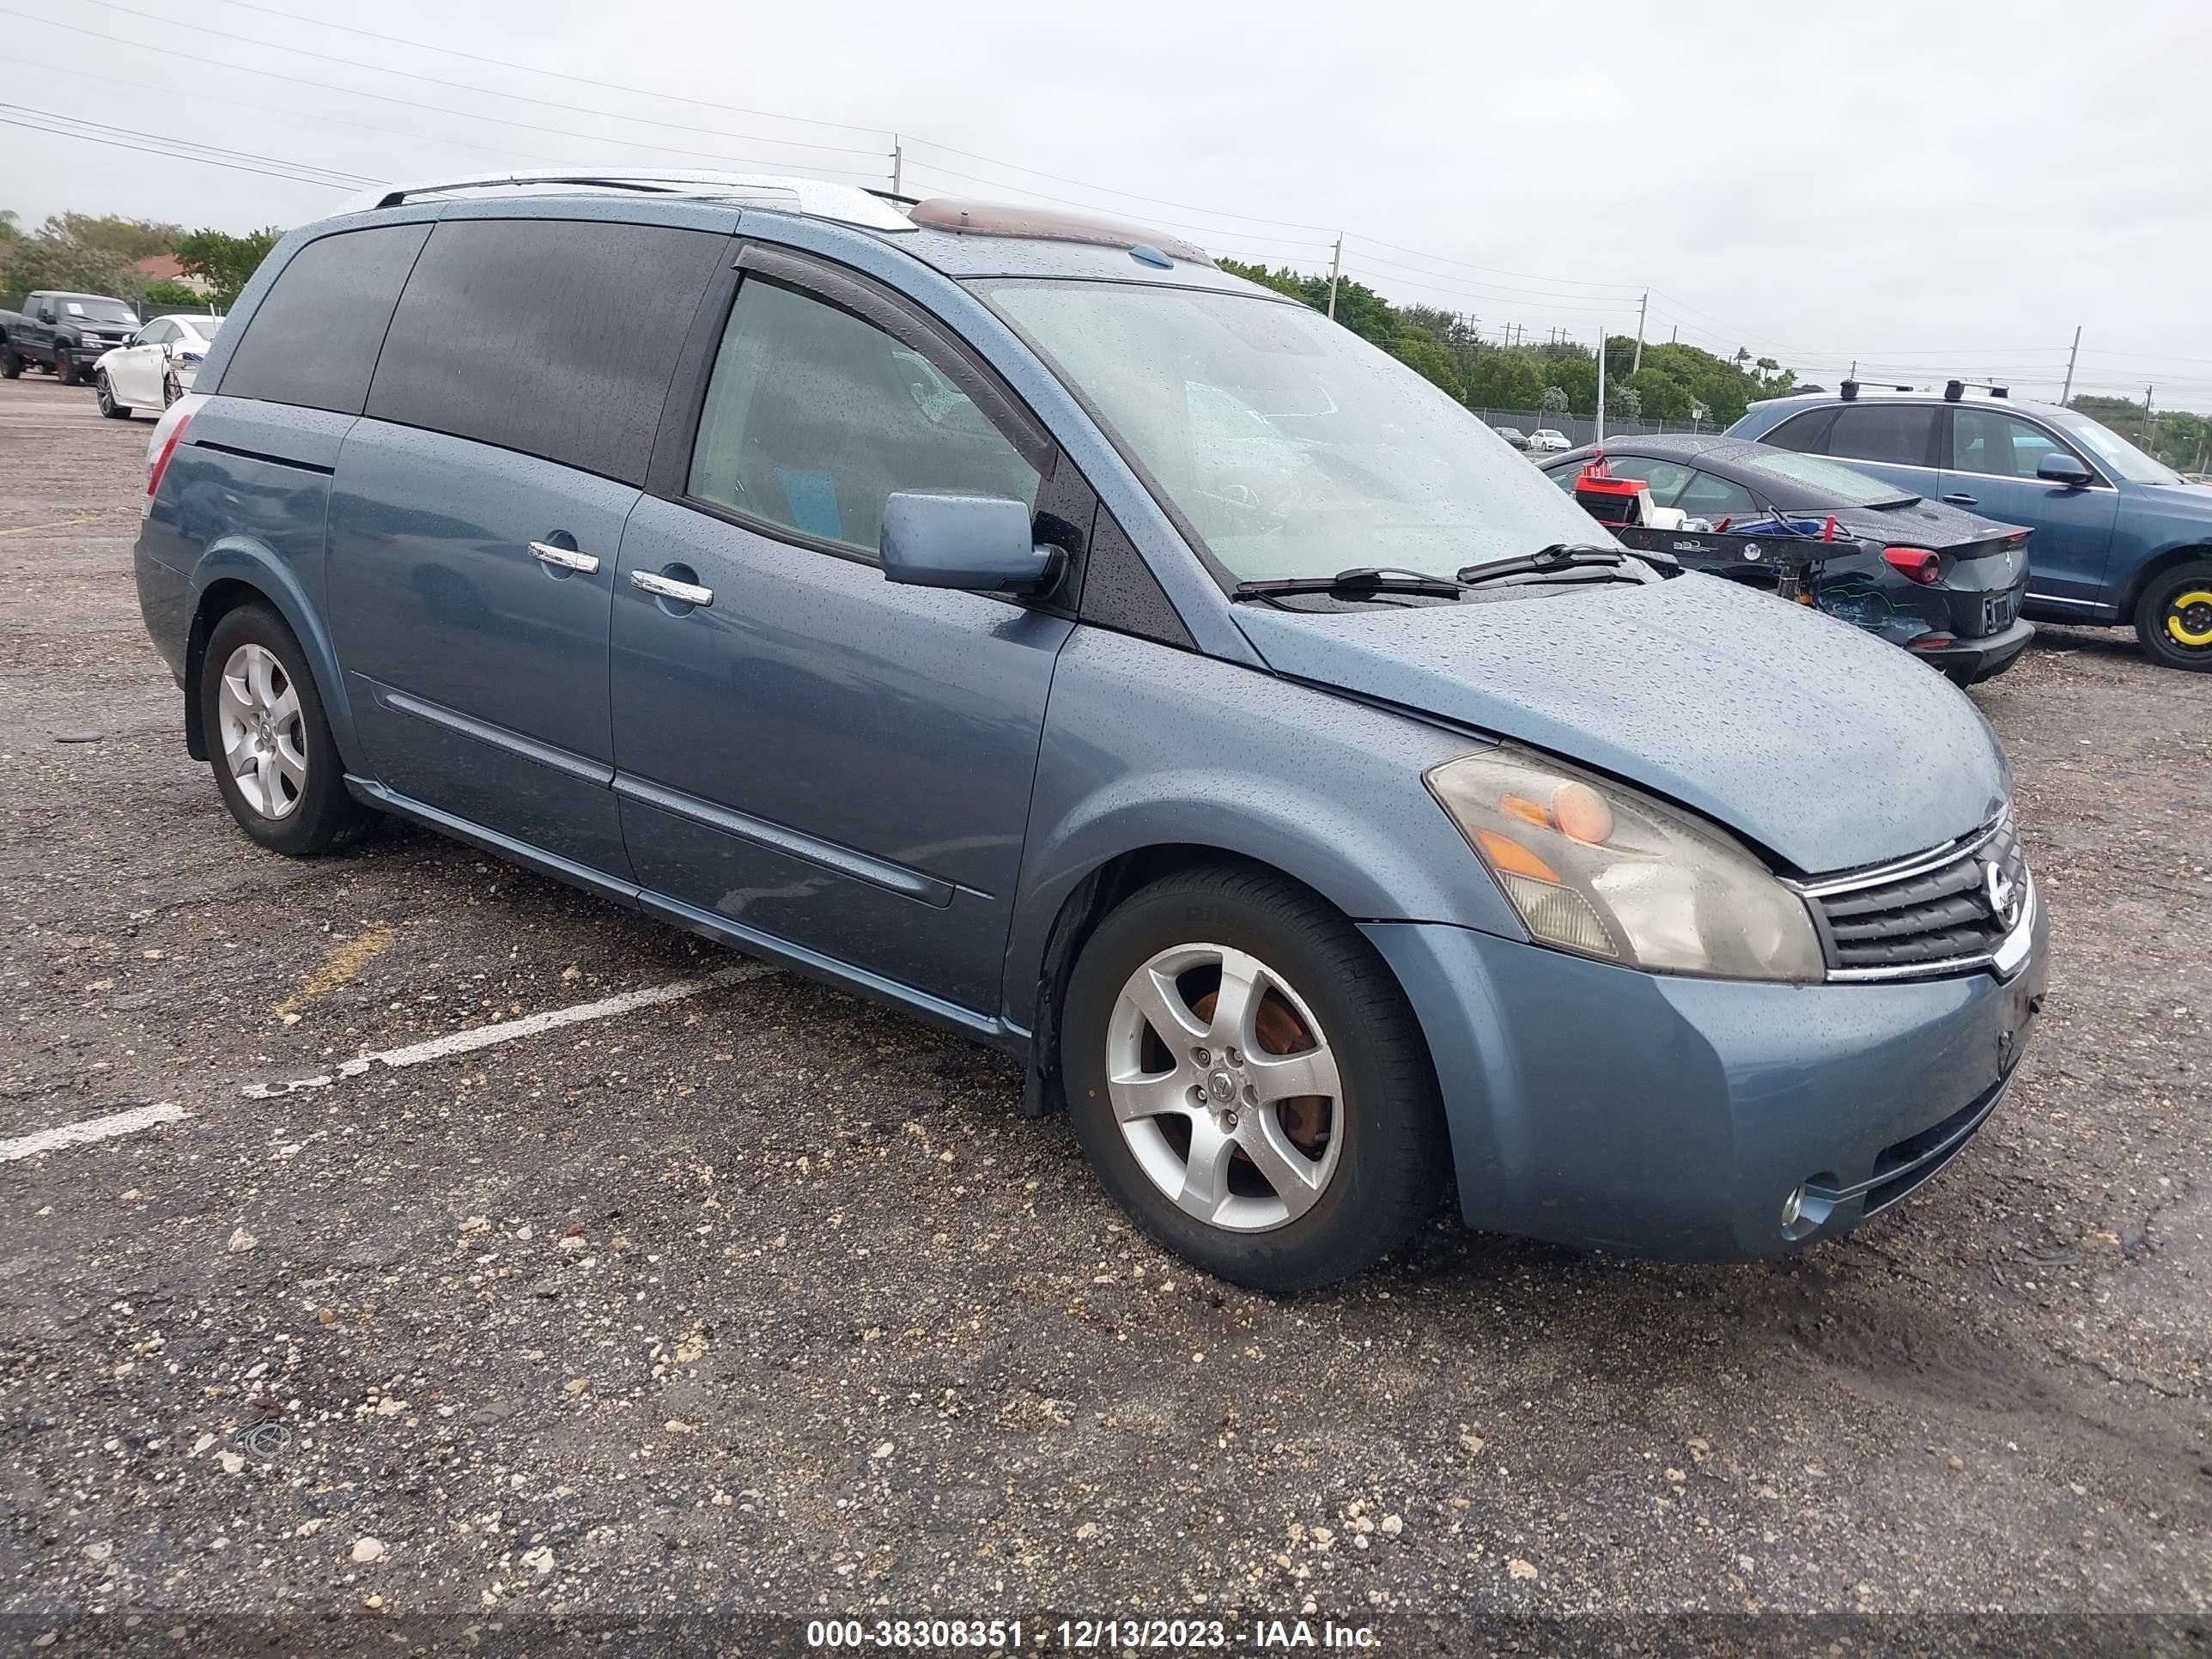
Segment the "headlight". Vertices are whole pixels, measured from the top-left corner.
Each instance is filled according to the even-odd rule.
[[[1824,957],[1805,902],[1727,832],[1680,809],[1528,750],[1503,746],[1434,767],[1424,780],[1493,874],[1531,933],[1540,943],[1648,970],[1762,981],[1814,981],[1825,976]]]

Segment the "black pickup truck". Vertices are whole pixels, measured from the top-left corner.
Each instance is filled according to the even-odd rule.
[[[130,304],[114,297],[58,291],[35,291],[29,294],[21,313],[0,312],[0,378],[16,379],[27,366],[40,366],[52,371],[66,385],[76,386],[89,376],[94,362],[106,350],[128,343],[141,324]]]

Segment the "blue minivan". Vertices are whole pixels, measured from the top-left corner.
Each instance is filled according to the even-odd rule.
[[[318,854],[374,812],[408,818],[712,939],[895,1005],[1022,1057],[1025,1115],[1065,1109],[1102,1182],[1149,1235],[1221,1276],[1273,1291],[1328,1283],[1403,1244],[1449,1183],[1474,1226],[1686,1259],[1773,1256],[1846,1231],[1929,1180],[1996,1109],[2043,995],[2045,920],[2014,826],[2007,763],[1972,703],[1901,653],[1838,622],[1626,550],[1448,395],[1311,309],[1231,276],[1173,238],[1087,217],[738,175],[538,174],[396,189],[283,241],[153,440],[137,572],[147,624],[184,688],[186,740],[246,835],[279,854]]]
[[[2133,626],[2148,655],[2167,666],[2212,672],[2212,489],[2191,483],[2102,424],[2070,408],[2012,398],[2001,388],[1976,389],[1953,380],[1940,392],[1844,384],[1837,394],[1803,394],[1754,404],[1726,434],[1803,453],[1835,457],[1905,490],[2031,530],[2029,586],[2022,612],[2035,621]]]

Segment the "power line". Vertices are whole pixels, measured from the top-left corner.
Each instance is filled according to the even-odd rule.
[[[326,174],[333,182],[360,187],[386,181],[357,173],[308,164],[291,162],[189,139],[178,139],[167,135],[152,134],[63,113],[0,101],[0,109],[135,138],[157,140],[224,155],[289,167],[295,171]]]
[[[684,158],[695,164],[703,158],[782,169],[791,168],[793,162],[702,151],[696,147],[673,147],[619,137],[586,135],[571,129],[541,125],[315,80],[152,44],[52,20],[1,5],[0,14],[98,40],[157,53],[167,58],[197,63],[227,70],[427,112],[453,118],[471,120],[560,137],[574,143],[580,139]],[[881,178],[880,173],[809,165],[806,171],[872,179]]]
[[[293,110],[242,102],[225,96],[223,107],[283,116],[295,119],[353,128],[386,137],[414,140],[430,139],[437,143],[520,161],[543,161],[543,155],[490,147],[437,135],[405,132],[386,127]],[[68,65],[45,64],[18,58],[20,67],[102,82],[111,84],[167,94],[173,92],[173,88],[97,73]]]
[[[644,89],[483,55],[257,4],[248,0],[228,0],[228,3],[243,9],[505,69],[516,70],[623,93],[768,118],[872,134],[884,129],[740,106],[670,93]]]
[[[314,185],[334,190],[351,190],[357,186],[339,184],[332,180],[283,170],[282,161],[272,167],[260,167],[220,160],[214,156],[129,143],[120,139],[103,137],[97,134],[43,125],[0,114],[0,124],[142,153],[199,162],[233,170]],[[273,162],[276,158],[260,158]]]
[[[91,0],[91,3],[148,21],[182,28],[198,36],[212,36],[362,70],[398,76],[479,96],[490,96],[560,110],[571,115],[590,115],[706,136],[825,150],[842,154],[877,155],[886,152],[708,128],[612,112],[582,109],[568,103],[451,81],[280,43],[122,5],[116,0]]]

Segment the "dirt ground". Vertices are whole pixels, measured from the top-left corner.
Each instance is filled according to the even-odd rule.
[[[1063,1617],[1223,1619],[1246,1644],[1260,1614],[1369,1627],[1383,1651],[1454,1646],[1483,1620],[1551,1615],[1627,1638],[1657,1614],[1880,1613],[1838,1638],[1932,1644],[1951,1614],[2008,1612],[2020,1650],[2212,1650],[2212,680],[2149,666],[2122,633],[2050,629],[2015,671],[1974,693],[2013,757],[2022,830],[2053,924],[2052,994],[2009,1103],[1948,1172],[1860,1234],[1777,1266],[1656,1266],[1474,1235],[1441,1217],[1408,1258],[1335,1293],[1276,1301],[1209,1282],[1132,1236],[1088,1176],[1064,1121],[1019,1122],[1012,1066],[936,1029],[786,974],[742,969],[740,959],[426,833],[390,827],[335,859],[297,864],[255,849],[182,749],[180,696],[143,632],[130,568],[149,422],[97,419],[89,393],[34,377],[0,386],[0,1141],[135,1109],[169,1121],[0,1164],[0,1643],[159,1632],[208,1645],[224,1620],[522,1629],[550,1615],[1024,1619],[1030,1648]],[[673,984],[679,992],[501,1042],[342,1069],[350,1059]]]

